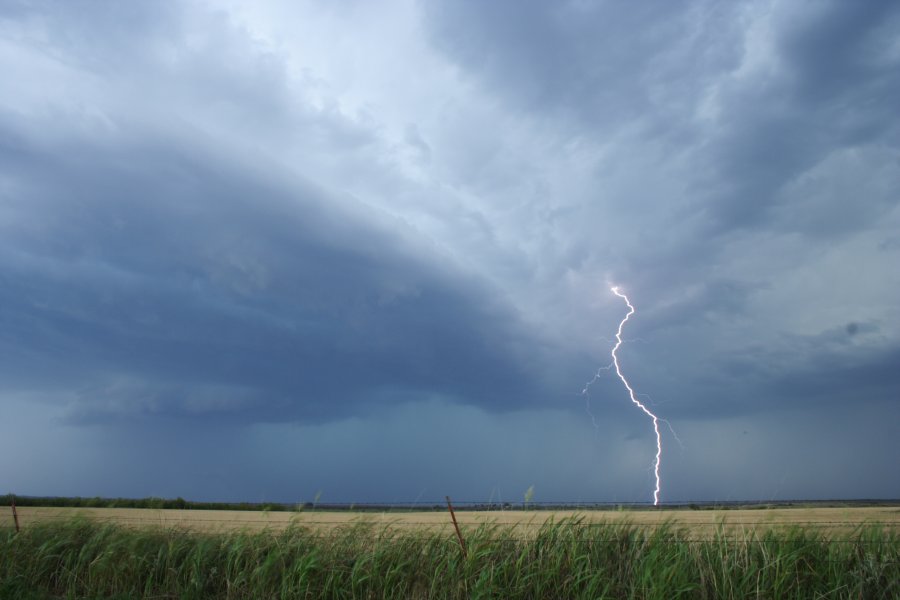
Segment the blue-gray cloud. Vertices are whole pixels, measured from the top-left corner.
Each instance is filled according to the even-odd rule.
[[[528,372],[530,356],[518,351],[530,338],[483,284],[456,271],[399,226],[391,230],[365,219],[366,210],[347,198],[335,198],[302,181],[278,183],[279,173],[252,172],[181,140],[166,140],[110,151],[79,139],[62,154],[31,146],[27,139],[6,131],[16,152],[5,175],[22,186],[18,195],[7,198],[21,228],[6,232],[2,313],[5,326],[5,381],[28,385],[76,386],[84,389],[75,413],[86,419],[99,410],[118,414],[227,412],[244,419],[323,418],[352,415],[360,403],[384,401],[412,393],[439,394],[498,408],[532,404],[539,387]]]
[[[887,429],[900,410],[897,237],[900,220],[900,123],[893,105],[900,94],[899,11],[895,3],[651,2],[646,4],[505,2],[346,3],[326,8],[305,3],[246,3],[235,0],[215,10],[200,3],[6,3],[0,10],[0,71],[17,84],[0,97],[0,403],[21,413],[25,424],[2,438],[78,446],[81,482],[69,477],[58,489],[7,464],[11,484],[43,493],[157,494],[258,499],[309,497],[321,486],[332,500],[411,499],[420,494],[485,498],[495,490],[552,489],[543,499],[644,499],[652,451],[645,417],[630,406],[616,377],[602,370],[585,398],[581,387],[608,362],[611,338],[625,307],[607,286],[621,284],[639,310],[626,330],[621,359],[636,388],[681,435],[683,450],[666,434],[664,498],[897,495],[881,476],[898,452]],[[168,477],[159,466],[180,453],[194,457]],[[460,473],[444,455],[466,460]],[[284,482],[283,469],[304,483]],[[835,462],[832,475],[817,457]]]

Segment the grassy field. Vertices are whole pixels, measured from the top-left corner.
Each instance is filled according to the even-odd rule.
[[[258,513],[218,511],[159,511],[140,509],[20,509],[22,531],[16,535],[11,527],[0,528],[0,598],[674,598],[900,598],[900,540],[897,508],[882,508],[697,511],[606,511],[573,516],[557,512],[459,513],[467,550],[460,549],[445,513],[395,513],[355,515],[347,512]]]

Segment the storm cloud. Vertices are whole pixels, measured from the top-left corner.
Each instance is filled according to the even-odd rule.
[[[0,458],[7,490],[22,494],[159,495],[242,500],[301,500],[322,491],[324,501],[517,498],[531,484],[543,500],[647,500],[652,430],[605,367],[624,305],[608,288],[620,284],[638,310],[627,326],[620,358],[635,388],[678,433],[664,437],[663,500],[897,497],[897,482],[885,478],[900,458],[900,120],[894,107],[900,94],[900,12],[895,3],[649,2],[636,7],[607,2],[535,2],[247,3],[11,2],[0,9],[0,69],[9,83],[0,98],[0,402],[5,414],[0,449],[35,447],[34,469]]]

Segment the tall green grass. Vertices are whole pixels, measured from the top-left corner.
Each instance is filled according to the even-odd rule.
[[[900,541],[896,533],[875,529],[859,529],[837,541],[805,529],[775,530],[758,535],[747,533],[735,537],[723,530],[708,540],[669,525],[651,529],[624,524],[591,524],[576,520],[551,523],[528,535],[518,530],[491,525],[464,531],[468,552],[464,558],[454,538],[444,533],[390,529],[361,524],[326,532],[297,526],[282,532],[246,532],[211,534],[161,529],[133,529],[78,520],[60,524],[33,525],[16,534],[0,532],[0,598],[436,598],[626,598],[645,599],[700,598],[900,598]]]

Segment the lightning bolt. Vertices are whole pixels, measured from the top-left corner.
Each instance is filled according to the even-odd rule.
[[[659,497],[661,486],[660,474],[659,472],[662,452],[661,437],[659,426],[660,419],[636,398],[635,392],[621,371],[618,359],[617,352],[623,342],[622,337],[622,331],[625,324],[636,311],[625,294],[620,292],[618,286],[613,286],[610,291],[624,300],[629,310],[620,323],[616,335],[616,343],[611,352],[614,369],[626,388],[633,403],[652,419],[654,431],[656,436],[656,445],[657,449],[654,464],[655,486],[653,497],[655,506],[659,504]]]

